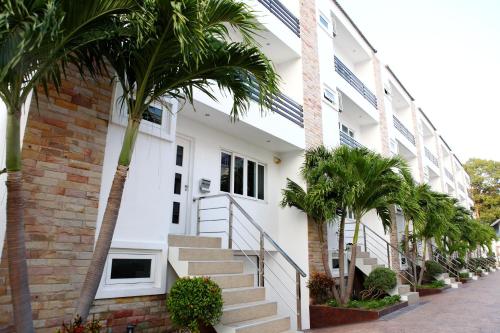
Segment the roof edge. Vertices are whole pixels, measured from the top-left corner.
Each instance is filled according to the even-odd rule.
[[[368,40],[366,37],[359,28],[354,22],[343,8],[338,2],[337,0],[333,0],[333,1],[342,13],[347,19],[349,22],[360,35],[362,39],[366,42],[370,49],[375,53],[377,53],[377,51],[374,47]]]
[[[432,122],[428,117],[424,111],[419,107],[418,109],[420,112],[428,122],[434,130],[435,131],[437,131],[437,129]]]
[[[401,87],[411,100],[413,102],[415,101],[414,97],[413,97],[402,83],[389,66],[390,65],[385,65],[386,68],[389,72],[394,78],[396,81]]]

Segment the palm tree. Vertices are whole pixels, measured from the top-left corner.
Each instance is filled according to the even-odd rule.
[[[89,0],[85,1],[57,0],[38,1],[30,0],[2,0],[0,18],[0,97],[7,107],[7,125],[6,138],[7,208],[6,241],[7,257],[14,312],[14,325],[17,332],[33,332],[32,316],[28,280],[24,234],[21,155],[20,120],[22,107],[32,91],[36,97],[36,87],[41,83],[48,94],[48,84],[52,83],[57,90],[61,82],[61,75],[67,63],[76,63],[81,72],[86,69],[95,74],[95,65],[100,62],[101,56],[91,47],[94,42],[116,35],[115,24],[123,19],[118,16],[129,12],[137,6],[134,0]]]
[[[211,87],[215,86],[233,95],[233,105],[231,114],[234,119],[248,110],[252,89],[248,82],[255,79],[260,91],[260,105],[262,110],[269,109],[272,101],[272,96],[278,92],[277,83],[278,79],[271,63],[257,47],[253,39],[254,31],[258,30],[255,16],[246,4],[233,0],[185,0],[181,1],[151,0],[145,3],[145,14],[134,17],[136,21],[131,27],[137,26],[140,34],[123,42],[110,40],[100,45],[100,49],[116,72],[116,78],[123,91],[122,102],[127,107],[128,122],[117,166],[95,248],[92,260],[81,291],[77,312],[82,318],[86,318],[97,291],[113,235],[122,199],[124,186],[134,150],[141,120],[150,103],[155,102],[165,104],[165,98],[178,98],[193,102],[193,89],[199,89],[215,100]],[[242,42],[235,42],[230,39],[230,31],[236,31],[242,38]]]
[[[386,229],[390,227],[391,222],[389,209],[391,205],[397,202],[397,198],[402,182],[401,172],[406,170],[406,164],[399,158],[385,158],[364,148],[350,148],[342,145],[331,152],[321,146],[314,151],[318,154],[309,159],[306,153],[306,160],[302,172],[308,186],[307,193],[297,185],[290,186],[290,182],[284,192],[283,204],[296,207],[310,214],[310,201],[315,203],[314,207],[327,207],[331,219],[335,216],[334,211],[339,211],[340,215],[339,242],[339,268],[340,278],[337,284],[338,290],[334,288],[334,296],[342,306],[349,301],[353,289],[357,244],[361,221],[365,214],[373,210],[376,211]],[[347,287],[344,283],[344,229],[347,208],[352,211],[356,221],[348,275]],[[325,263],[325,271],[329,271],[328,263]],[[328,248],[323,243],[322,249]],[[327,220],[317,224],[325,224]],[[315,200],[322,201],[318,204]],[[310,200],[307,196],[314,198]]]

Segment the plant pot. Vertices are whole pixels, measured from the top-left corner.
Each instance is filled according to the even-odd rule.
[[[400,302],[381,309],[373,310],[369,310],[353,308],[347,308],[333,307],[326,305],[309,305],[310,319],[310,325],[312,329],[316,328],[329,327],[363,322],[376,320],[383,316],[408,306],[408,302]]]
[[[417,288],[416,290],[419,294],[420,297],[432,295],[441,293],[445,290],[450,288],[450,286],[448,285],[440,288]]]

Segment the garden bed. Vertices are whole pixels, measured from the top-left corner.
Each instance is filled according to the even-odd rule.
[[[310,305],[309,309],[310,313],[310,324],[311,328],[318,328],[336,326],[348,324],[357,323],[376,320],[383,316],[408,306],[408,302],[400,302],[383,308],[377,309],[346,308],[342,307],[334,307],[327,305]]]
[[[447,289],[448,289],[451,287],[448,285],[445,286],[437,288],[431,288],[423,286],[416,289],[419,294],[420,297],[432,295],[440,293]]]

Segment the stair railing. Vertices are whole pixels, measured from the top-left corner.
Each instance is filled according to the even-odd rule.
[[[256,268],[259,286],[264,288],[264,282],[272,288],[276,294],[291,311],[296,315],[297,330],[302,330],[301,278],[305,278],[306,274],[275,241],[230,194],[223,193],[219,194],[199,197],[193,200],[197,205],[196,235],[207,234],[218,234],[227,236],[227,248],[241,252]],[[278,253],[281,259],[296,273],[291,275],[273,254]],[[283,290],[295,299],[294,306],[284,296]],[[286,285],[286,281],[293,283],[294,288]],[[252,261],[250,256],[257,257],[257,262]],[[276,286],[271,280],[271,275],[275,278]],[[272,275],[264,274],[268,271]]]
[[[372,229],[361,222],[360,226],[360,230],[358,238],[358,246],[360,245],[364,252],[368,252],[376,257],[378,261],[389,268],[392,268],[391,259],[391,253],[394,251],[407,261],[408,266],[415,266],[415,262],[406,256],[403,251],[402,251],[385,240],[385,239]],[[415,282],[416,280],[416,276],[410,269],[404,270],[393,269],[400,278],[410,284],[414,291],[416,288]],[[353,238],[354,232],[355,222],[346,221],[345,238],[346,243]]]
[[[441,253],[435,246],[431,244],[431,248],[432,256],[433,260],[437,262],[448,274],[453,275],[459,282],[459,269],[453,265],[453,260],[450,259],[452,258],[448,258]]]

